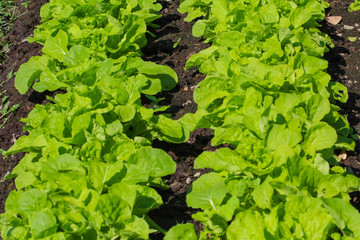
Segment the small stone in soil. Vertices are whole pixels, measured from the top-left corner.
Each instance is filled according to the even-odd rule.
[[[191,184],[191,178],[187,178],[186,180],[186,184],[189,184],[187,185]]]
[[[175,182],[171,184],[170,183],[170,187],[173,192],[177,192],[181,187],[181,183],[179,182]]]
[[[347,30],[351,30],[355,28],[353,26],[345,25],[342,27]]]
[[[200,177],[201,173],[199,172],[198,172],[194,174],[195,179],[196,178]]]

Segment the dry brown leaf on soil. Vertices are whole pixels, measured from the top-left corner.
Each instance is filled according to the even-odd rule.
[[[325,18],[327,22],[333,25],[337,25],[342,19],[342,17],[340,16],[330,16]]]
[[[341,153],[337,156],[343,160],[346,160],[347,158],[347,154],[345,150],[341,150]]]

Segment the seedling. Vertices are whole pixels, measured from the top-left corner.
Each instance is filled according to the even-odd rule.
[[[28,8],[29,3],[32,3],[30,2],[32,1],[29,1],[21,3],[22,7],[23,5],[27,10]]]
[[[179,44],[181,40],[181,36],[173,45],[174,50]]]
[[[152,108],[153,109],[157,112],[160,111],[164,111],[170,107],[168,106],[160,106],[159,103],[161,101],[165,99],[166,98],[156,98],[155,96],[149,95],[145,95],[148,99],[152,101],[150,104],[151,104]]]
[[[5,52],[9,47],[9,42],[5,41],[5,37],[7,33],[11,30],[12,26],[12,24],[17,18],[19,14],[15,6],[14,1],[10,0],[9,1],[5,0],[0,2],[0,59],[3,60],[5,56]]]
[[[1,120],[0,124],[0,128],[4,127],[3,126],[14,112],[18,109],[20,104],[16,104],[10,107],[10,103],[9,98],[6,94],[6,91],[4,91],[0,93],[1,102],[0,107],[0,120]]]
[[[15,72],[12,70],[8,73],[7,78],[9,80],[14,77],[15,77],[16,73],[17,72]]]

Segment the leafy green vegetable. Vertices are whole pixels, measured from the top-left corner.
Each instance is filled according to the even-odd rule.
[[[334,149],[354,149],[352,131],[346,119],[338,113],[340,109],[334,105],[336,101],[347,102],[347,89],[339,83],[330,82],[330,76],[325,72],[328,63],[321,58],[331,45],[330,38],[317,29],[329,4],[320,0],[294,1],[290,0],[272,1],[256,1],[186,0],[181,3],[179,11],[188,14],[186,21],[197,20],[193,28],[193,36],[204,37],[206,42],[211,42],[212,46],[190,57],[185,68],[197,66],[206,77],[194,91],[194,100],[199,105],[196,113],[187,115],[180,120],[190,129],[205,127],[213,130],[214,136],[211,142],[213,146],[229,144],[215,152],[203,152],[195,161],[195,168],[209,168],[214,171],[204,175],[194,182],[187,195],[187,202],[190,207],[202,209],[192,217],[203,224],[203,229],[200,233],[200,239],[340,239],[342,235],[349,239],[356,239],[357,228],[347,221],[350,211],[355,211],[348,202],[347,193],[360,189],[360,180],[336,165],[339,160],[335,154]],[[332,205],[336,202],[340,206],[335,210],[327,204]]]
[[[185,142],[190,134],[183,124],[162,115],[154,115],[156,109],[146,109],[141,102],[141,94],[154,95],[161,91],[170,90],[176,86],[178,80],[174,71],[166,66],[160,66],[150,62],[144,62],[141,58],[140,48],[146,44],[146,26],[159,17],[157,13],[161,8],[161,4],[154,4],[154,0],[116,1],[83,1],[51,0],[41,8],[42,24],[35,29],[34,37],[28,39],[44,45],[41,56],[34,57],[20,67],[14,85],[24,95],[31,86],[37,91],[53,91],[62,88],[66,93],[58,94],[45,106],[37,105],[23,121],[29,134],[22,137],[7,151],[2,153],[7,156],[14,153],[28,152],[7,179],[14,178],[17,189],[10,194],[6,204],[6,212],[0,216],[0,226],[3,239],[78,239],[147,239],[157,226],[146,214],[159,206],[163,203],[160,195],[150,186],[167,187],[162,177],[175,172],[176,164],[163,150],[151,148],[151,142],[154,138],[167,139],[172,142]]]

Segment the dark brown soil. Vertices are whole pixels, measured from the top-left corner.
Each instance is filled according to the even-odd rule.
[[[360,134],[360,56],[360,11],[349,13],[347,9],[353,1],[351,0],[329,0],[330,6],[327,13],[327,16],[341,16],[342,20],[339,24],[333,25],[326,22],[322,30],[330,36],[335,46],[325,56],[325,58],[329,63],[328,73],[332,76],[332,80],[340,82],[348,88],[349,98],[346,104],[338,104],[342,109],[342,113],[346,115],[352,128],[354,129],[354,133]],[[348,170],[353,172],[356,176],[360,177],[360,142],[357,140],[355,151],[347,153],[347,158],[341,162]],[[355,192],[350,194],[351,198],[351,202],[360,212],[360,192]],[[355,42],[352,38],[356,38]]]
[[[16,72],[22,63],[27,62],[31,56],[38,55],[41,48],[41,46],[37,44],[31,44],[26,41],[27,38],[33,34],[35,25],[38,25],[40,20],[39,10],[42,5],[48,1],[44,0],[30,1],[32,2],[28,6],[27,13],[15,21],[13,30],[8,33],[7,39],[12,44],[6,55],[6,58],[4,63],[0,65],[0,83],[4,83],[0,88],[0,92],[6,90],[12,105],[18,103],[20,104],[19,109],[10,117],[6,123],[0,130],[0,148],[6,150],[22,135],[24,134],[22,130],[23,125],[20,121],[20,119],[26,117],[29,112],[34,106],[36,103],[40,103],[45,99],[42,94],[39,94],[32,91],[25,95],[20,95],[14,87],[14,78],[8,79],[6,78],[11,71]],[[5,159],[0,155],[0,179],[3,179],[18,163],[22,156],[21,154],[17,154]],[[5,201],[10,191],[14,190],[14,185],[12,180],[7,180],[0,183],[0,212],[4,212],[4,207]],[[15,1],[15,2],[22,14],[27,10],[21,5],[21,1]]]
[[[192,23],[187,23],[183,21],[184,16],[177,12],[180,0],[169,1],[161,0],[159,1],[163,6],[162,17],[154,23],[160,25],[160,29],[150,29],[156,36],[155,38],[148,36],[148,45],[142,49],[145,60],[167,65],[175,70],[179,78],[179,84],[173,91],[164,93],[158,96],[166,98],[159,105],[171,105],[168,111],[176,120],[186,113],[196,111],[196,106],[192,97],[195,86],[205,77],[194,68],[184,71],[186,60],[193,54],[208,47],[202,40],[192,36]],[[343,113],[347,115],[354,132],[360,133],[360,38],[352,43],[347,37],[360,37],[360,13],[349,13],[347,9],[352,0],[336,0],[331,2],[331,7],[328,11],[327,16],[342,16],[343,20],[335,26],[324,21],[322,30],[330,35],[335,45],[325,57],[330,62],[328,71],[334,81],[339,81],[349,88],[349,102],[341,105]],[[162,196],[164,203],[159,209],[150,213],[150,217],[165,230],[178,223],[195,222],[190,216],[196,211],[186,207],[185,198],[186,192],[194,180],[207,170],[193,170],[193,161],[201,152],[215,150],[209,143],[212,137],[211,131],[207,129],[199,129],[192,133],[188,142],[181,144],[173,144],[156,141],[152,146],[166,150],[177,164],[177,170],[175,174],[168,177],[169,190],[158,190]],[[13,79],[7,80],[7,75],[11,70],[16,71],[22,63],[26,62],[30,57],[39,53],[41,46],[34,44],[30,44],[25,41],[32,33],[35,25],[39,24],[39,9],[47,0],[37,0],[31,2],[28,7],[28,13],[16,21],[14,30],[9,33],[8,38],[13,42],[4,64],[0,66],[0,81],[5,81],[4,85],[0,87],[0,91],[7,90],[12,104],[20,103],[20,108],[11,117],[0,131],[0,148],[7,150],[22,134],[22,125],[19,121],[21,117],[26,117],[29,111],[34,107],[35,103],[42,103],[46,95],[33,92],[23,96],[19,94],[13,86]],[[360,144],[358,143],[355,151],[347,153],[348,157],[341,163],[360,177]],[[6,159],[0,158],[0,179],[10,172],[20,159],[22,155],[16,155]],[[0,213],[4,211],[4,202],[10,191],[14,189],[13,181],[7,180],[0,183]],[[360,193],[351,194],[353,205],[360,210]],[[163,239],[163,234],[153,234],[151,239]],[[196,228],[198,231],[202,227],[195,223]],[[177,48],[173,46],[181,38]],[[354,26],[350,31],[348,26]],[[18,5],[22,7],[17,0]]]

